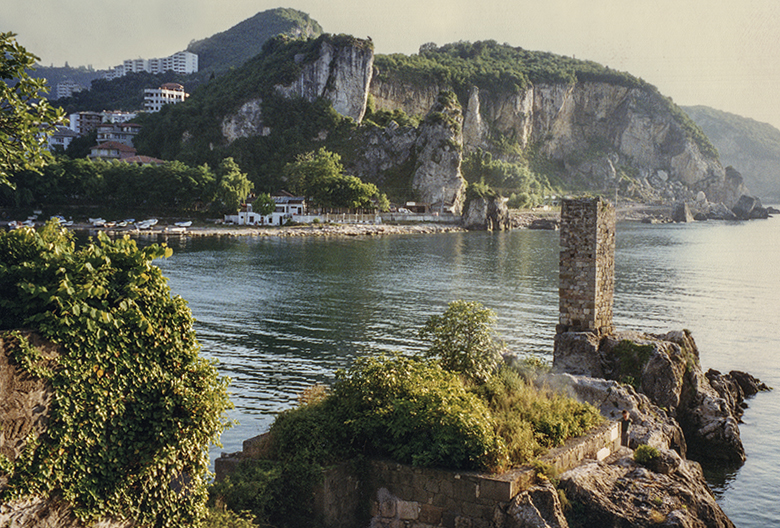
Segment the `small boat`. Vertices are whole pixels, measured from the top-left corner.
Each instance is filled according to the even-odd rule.
[[[102,226],[106,223],[106,220],[102,218],[89,218],[88,220],[92,225],[97,227]]]
[[[181,234],[186,232],[186,227],[184,226],[167,226],[165,230],[166,233]]]
[[[192,225],[192,221],[184,221],[182,222],[176,222],[174,225],[178,227],[181,227],[186,228],[191,226]]]
[[[154,226],[158,223],[158,219],[149,219],[137,223],[135,224],[138,229],[149,229]]]

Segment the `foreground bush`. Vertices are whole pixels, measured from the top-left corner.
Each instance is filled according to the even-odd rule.
[[[77,250],[70,235],[52,222],[40,231],[21,229],[0,234],[0,330],[29,327],[61,347],[61,354],[52,368],[37,367],[37,351],[18,333],[14,362],[34,375],[49,380],[55,392],[47,435],[28,440],[26,452],[15,461],[2,460],[0,475],[9,479],[0,499],[6,500],[35,495],[63,498],[83,521],[91,521],[101,517],[128,518],[143,526],[197,526],[205,513],[209,445],[217,442],[226,425],[225,412],[230,406],[226,391],[227,379],[219,377],[213,364],[200,357],[189,309],[180,297],[172,297],[166,281],[152,260],[171,254],[169,249],[155,245],[140,250],[130,238],[112,241],[104,235]]]

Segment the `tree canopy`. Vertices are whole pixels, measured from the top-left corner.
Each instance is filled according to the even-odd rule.
[[[0,91],[0,184],[14,185],[8,177],[17,171],[31,169],[36,170],[43,166],[50,156],[47,146],[47,138],[64,119],[64,113],[50,105],[43,96],[48,91],[45,80],[30,77],[27,72],[40,59],[29,52],[16,41],[14,32],[0,33]]]
[[[343,174],[344,169],[339,155],[329,151],[323,147],[316,152],[310,152],[298,156],[295,161],[285,165],[285,175],[292,191],[296,193],[307,197],[314,205],[325,208],[342,208],[351,209],[368,208],[373,206],[372,199],[379,198],[379,191],[374,184],[364,182],[357,177]]]

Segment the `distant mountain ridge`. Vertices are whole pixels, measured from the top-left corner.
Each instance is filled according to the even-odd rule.
[[[682,108],[704,131],[718,150],[723,164],[732,166],[742,173],[746,185],[750,191],[766,202],[780,203],[780,130],[769,124],[704,106],[687,106]]]
[[[260,52],[264,43],[271,37],[282,34],[294,37],[310,37],[315,38],[323,33],[323,28],[306,13],[288,8],[279,8],[261,12],[225,31],[204,39],[190,42],[186,50],[199,55],[199,71],[206,72],[222,73],[233,67],[238,67]]]

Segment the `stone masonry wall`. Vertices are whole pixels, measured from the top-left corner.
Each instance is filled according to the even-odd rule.
[[[453,528],[457,527],[490,528],[504,525],[502,520],[512,499],[535,483],[536,470],[527,466],[501,474],[492,474],[412,467],[388,461],[372,461],[357,474],[344,465],[326,470],[323,488],[317,491],[316,508],[329,528],[355,528],[368,525],[372,528]],[[540,460],[544,463],[554,467],[560,474],[587,459],[603,460],[620,447],[619,422],[609,422],[584,437],[572,439],[563,446],[552,450]],[[355,506],[367,498],[369,502],[368,523],[359,523]]]
[[[566,199],[562,204],[560,237],[559,302],[559,318],[558,333],[570,331],[591,331],[601,335],[613,332],[612,316],[613,312],[615,230],[616,226],[614,206],[600,198]]]

